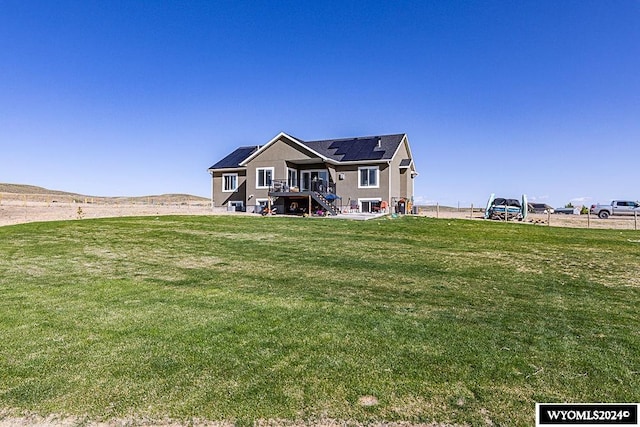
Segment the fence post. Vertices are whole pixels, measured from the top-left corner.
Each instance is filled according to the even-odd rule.
[[[470,219],[473,219],[474,207],[472,202],[471,207]]]
[[[439,204],[437,201],[436,206],[436,218],[439,218]]]
[[[547,210],[547,225],[550,226],[550,222],[551,214],[550,210]]]
[[[589,230],[590,226],[590,209],[587,213],[587,227]]]
[[[635,211],[634,214],[634,230],[638,231],[637,230],[637,211]]]

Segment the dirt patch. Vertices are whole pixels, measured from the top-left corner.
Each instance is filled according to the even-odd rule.
[[[352,420],[340,420],[325,418],[315,420],[303,421],[273,420],[259,420],[254,423],[254,426],[259,427],[343,427],[347,426],[354,427],[434,427],[463,427],[465,426],[437,423],[416,423],[399,421],[391,422],[367,422],[365,423]]]
[[[78,426],[97,427],[132,427],[137,426],[152,427],[178,427],[182,426],[203,427],[232,427],[234,424],[230,422],[218,422],[198,420],[197,419],[186,422],[171,420],[151,420],[143,418],[137,419],[132,418],[120,419],[115,419],[107,421],[92,421],[83,417],[73,416],[66,417],[54,415],[44,417],[36,415],[29,415],[20,417],[0,417],[0,427],[17,427],[21,426],[36,427],[74,427]]]
[[[172,195],[129,198],[115,197],[107,198],[103,197],[99,198],[61,194],[29,194],[0,192],[0,226],[34,222],[68,220],[80,220],[84,219],[132,216],[198,215],[227,214],[226,210],[220,208],[212,209],[208,200],[202,198],[185,195]]]
[[[369,407],[378,405],[379,401],[375,396],[366,395],[368,396],[362,396],[358,399],[358,403],[360,406]]]
[[[125,205],[121,204],[107,205],[76,203],[53,203],[9,201],[3,200],[0,206],[0,225],[7,225],[31,222],[66,220],[78,220],[92,218],[131,216],[176,215],[203,215],[212,214],[211,208],[207,206],[181,205]]]

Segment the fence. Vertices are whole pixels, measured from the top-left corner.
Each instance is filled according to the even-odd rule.
[[[637,213],[633,216],[613,216],[606,219],[601,219],[594,215],[588,214],[581,215],[548,213],[541,214],[529,213],[524,222],[529,224],[560,227],[588,228],[593,229],[612,229],[637,230],[640,225],[640,219]],[[484,219],[484,208],[474,207],[473,205],[465,207],[453,207],[437,205],[419,206],[417,208],[418,215],[435,218],[468,219]]]

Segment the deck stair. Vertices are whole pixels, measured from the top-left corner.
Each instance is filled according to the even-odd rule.
[[[338,215],[339,212],[332,202],[327,199],[322,193],[315,191],[314,191],[310,193],[312,198],[332,215]]]

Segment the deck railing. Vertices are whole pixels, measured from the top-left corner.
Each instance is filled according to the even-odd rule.
[[[322,180],[315,180],[310,182],[310,188],[302,188],[298,186],[290,186],[287,180],[273,179],[268,193],[279,193],[302,192],[316,192],[323,195],[331,193],[332,194],[336,194],[336,188],[335,183]]]

